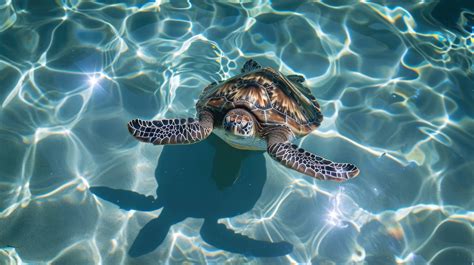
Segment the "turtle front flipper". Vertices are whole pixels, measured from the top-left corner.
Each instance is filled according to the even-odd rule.
[[[138,119],[133,120],[128,123],[129,132],[137,139],[141,141],[157,145],[174,144],[191,144],[207,138],[212,131],[213,127],[213,117],[211,113],[206,111],[204,111],[199,114],[199,121],[192,118],[184,119],[167,119],[151,121],[146,121]]]
[[[289,142],[279,142],[268,146],[267,151],[272,158],[289,168],[291,168],[302,173],[316,178],[321,180],[344,181],[356,177],[359,173],[359,169],[354,165],[347,163],[336,163],[306,151],[305,150],[294,145]]]
[[[336,163],[311,153],[289,142],[288,139],[290,138],[288,130],[280,129],[275,129],[268,134],[267,139],[267,151],[271,157],[285,166],[294,170],[321,180],[330,180],[339,182],[348,180],[355,177],[359,174],[359,169],[354,165],[347,163]]]

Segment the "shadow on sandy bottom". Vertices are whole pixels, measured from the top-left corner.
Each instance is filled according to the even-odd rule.
[[[252,209],[259,198],[266,180],[266,169],[264,157],[262,152],[236,150],[229,146],[216,137],[211,135],[207,140],[193,145],[165,146],[160,156],[156,170],[155,175],[158,184],[157,197],[147,196],[128,190],[113,189],[106,187],[91,187],[90,191],[99,197],[117,205],[122,209],[127,210],[151,211],[164,207],[159,217],[152,220],[141,229],[129,251],[129,256],[136,257],[144,255],[159,247],[166,237],[171,226],[189,217],[205,219],[200,231],[203,240],[220,249],[249,256],[266,257],[275,257],[292,253],[293,247],[290,243],[284,242],[275,243],[257,240],[233,232],[217,222],[219,218],[231,217],[242,214]]]

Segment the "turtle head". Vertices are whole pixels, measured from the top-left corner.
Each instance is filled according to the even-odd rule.
[[[242,109],[231,109],[225,116],[223,120],[223,127],[226,132],[242,137],[251,137],[255,136],[256,132],[256,126],[254,118],[252,114],[246,110]]]

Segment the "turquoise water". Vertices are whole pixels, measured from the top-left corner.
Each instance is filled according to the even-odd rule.
[[[398,1],[365,1],[361,3],[354,1],[232,1],[216,3],[204,1],[125,1],[121,5],[108,1],[20,1],[0,0],[0,248],[0,264],[168,264],[197,263],[224,264],[472,264],[474,245],[474,120],[474,5],[468,1]],[[241,65],[250,58],[288,74],[304,75],[308,86],[320,103],[325,118],[320,128],[296,143],[306,149],[335,161],[351,162],[362,170],[358,178],[342,183],[318,181],[281,166],[264,153],[234,150],[214,136],[196,145],[160,147],[137,142],[129,134],[125,125],[133,118],[153,119],[195,116],[194,106],[201,90],[211,82],[226,79],[240,72]],[[142,256],[134,257],[128,253],[141,230],[143,237],[136,249]]]

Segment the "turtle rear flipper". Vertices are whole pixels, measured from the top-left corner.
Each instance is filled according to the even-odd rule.
[[[268,145],[267,150],[271,157],[287,167],[321,180],[330,180],[339,182],[348,180],[355,177],[359,174],[359,169],[354,165],[347,163],[336,163],[306,151],[305,150],[294,145],[289,142],[278,142]]]
[[[291,81],[298,83],[302,83],[306,81],[305,80],[304,76],[298,75],[287,75],[286,77]]]
[[[146,121],[138,119],[133,120],[128,123],[128,131],[137,139],[144,142],[152,143],[156,145],[175,144],[189,144],[197,142],[207,138],[212,131],[213,127],[213,116],[208,112],[202,112],[199,116],[199,121],[192,118],[184,119],[167,119],[151,121]]]
[[[250,60],[247,60],[243,67],[242,66],[241,73],[248,73],[262,68],[257,62],[252,59],[248,59]]]
[[[266,241],[256,240],[227,229],[225,225],[217,223],[217,219],[205,219],[200,232],[203,240],[217,248],[235,253],[243,254],[247,256],[264,257],[273,257],[286,255],[292,252],[293,248],[293,245],[287,242],[277,242],[275,243]]]
[[[97,196],[105,200],[118,205],[121,209],[128,210],[151,211],[156,210],[162,207],[161,202],[156,199],[152,196],[147,196],[128,190],[114,189],[106,187],[99,186],[95,186],[88,189]]]

